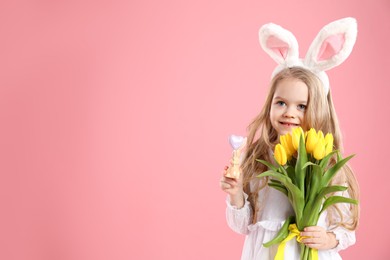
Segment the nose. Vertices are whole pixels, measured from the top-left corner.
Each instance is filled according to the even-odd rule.
[[[292,107],[288,106],[284,112],[283,116],[289,118],[294,118],[295,116],[294,112]]]

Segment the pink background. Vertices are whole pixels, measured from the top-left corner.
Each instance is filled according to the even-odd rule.
[[[225,195],[219,188],[220,173],[232,154],[227,139],[230,133],[245,134],[245,128],[262,106],[270,76],[275,64],[262,50],[258,42],[258,30],[263,23],[274,21],[296,34],[303,55],[320,28],[331,21],[348,16],[356,17],[359,25],[358,39],[354,51],[345,63],[329,72],[334,99],[344,136],[346,154],[357,153],[352,162],[361,186],[361,206],[362,212],[357,245],[342,253],[345,259],[390,259],[390,250],[388,246],[390,181],[387,165],[388,159],[389,99],[390,52],[386,49],[390,44],[390,4],[389,0],[367,1],[200,1],[3,1],[0,5],[0,117],[1,121],[0,134],[0,259],[63,260],[138,259],[239,259],[244,237],[232,232],[225,223]]]

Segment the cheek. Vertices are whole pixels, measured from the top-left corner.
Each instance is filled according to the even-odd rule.
[[[299,118],[300,118],[300,121],[301,125],[305,125],[306,120],[305,119],[305,113],[302,113]]]
[[[271,122],[275,120],[277,117],[277,110],[271,108],[270,113],[270,117],[269,115]]]
[[[277,129],[279,128],[279,122],[281,119],[281,115],[280,110],[276,109],[274,109],[272,114],[271,112],[270,114],[270,121],[272,128],[276,130]]]
[[[280,111],[281,109],[280,108],[276,106],[272,106],[270,110],[270,116],[271,118],[274,117],[278,116],[281,112]]]

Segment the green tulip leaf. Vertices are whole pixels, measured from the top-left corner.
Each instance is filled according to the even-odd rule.
[[[277,171],[278,167],[277,167],[270,163],[264,160],[258,159],[255,160],[259,162],[260,162],[266,166],[270,169],[274,171]]]
[[[295,167],[296,178],[297,184],[300,190],[303,191],[304,191],[304,187],[305,181],[304,182],[306,170],[302,167],[307,163],[307,154],[305,145],[303,137],[305,136],[301,135],[300,138],[298,150],[298,158]]]
[[[326,156],[321,160],[320,165],[323,170],[325,170],[328,164],[330,159],[334,154],[338,152],[338,150],[334,150],[336,151],[333,151]]]
[[[305,225],[309,223],[312,223],[312,221],[315,216],[319,211],[321,204],[317,204],[318,201],[316,196],[322,187],[321,185],[322,173],[321,167],[318,165],[313,165],[312,168],[311,175],[310,190],[307,195],[306,205],[305,206],[303,216],[304,216],[302,221]],[[322,202],[322,200],[319,201]]]
[[[289,232],[289,225],[294,222],[295,219],[294,216],[289,216],[291,217],[287,218],[283,225],[275,237],[271,240],[269,242],[263,243],[263,246],[267,248],[275,244],[277,244],[281,242],[288,236]]]
[[[304,169],[311,165],[318,165],[313,163],[309,161],[303,165],[303,169]]]
[[[319,212],[323,201],[326,195],[330,193],[347,190],[347,187],[343,186],[329,186],[327,187],[323,187],[315,197],[315,199],[308,202],[305,208],[304,213],[305,216],[310,215],[310,212]],[[306,219],[305,218],[306,223],[311,220]],[[312,218],[312,215],[307,217]]]
[[[343,203],[358,204],[358,201],[354,199],[348,198],[341,196],[332,196],[326,199],[320,212],[320,214],[330,206],[337,203]]]
[[[288,177],[289,177],[294,185],[297,185],[295,175],[295,171],[294,167],[293,167],[289,165],[288,165],[286,169]]]
[[[336,173],[355,155],[352,155],[340,160],[336,163],[336,164],[326,171],[324,175],[322,180],[322,184],[323,186],[327,186]]]
[[[338,186],[334,185],[336,186],[328,186],[321,189],[318,195],[318,196],[323,198],[326,195],[330,193],[338,192],[340,191],[344,191],[348,189],[348,187],[342,186]]]
[[[288,174],[285,168],[283,167],[285,166],[281,166],[278,168],[278,172],[280,172],[285,175],[288,176]]]
[[[263,173],[257,176],[258,177],[272,177],[280,181],[286,188],[289,192],[289,195],[291,195],[291,197],[289,196],[290,202],[291,200],[292,205],[297,217],[297,219],[300,219],[302,215],[303,211],[304,203],[304,196],[302,191],[296,186],[292,183],[291,179],[287,176],[270,170]]]
[[[337,151],[337,161],[343,160],[342,159],[341,152],[339,151]]]
[[[280,184],[273,183],[269,183],[268,186],[273,188],[283,193],[288,197],[288,191],[284,185]]]
[[[288,183],[292,184],[291,179],[289,177],[278,172],[276,172],[272,170],[268,170],[256,176],[260,178],[263,177],[270,177],[274,178],[269,180],[272,180],[274,182],[280,182],[282,184]]]
[[[310,188],[307,192],[308,192],[307,197],[307,203],[308,203],[313,200],[315,196],[322,187],[321,185],[322,173],[321,167],[319,165],[314,164],[312,167],[310,177],[311,177]]]
[[[268,180],[272,183],[282,184],[281,183],[281,182],[277,180],[273,179]]]

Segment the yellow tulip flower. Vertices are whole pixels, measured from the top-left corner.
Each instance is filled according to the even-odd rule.
[[[318,141],[318,137],[316,132],[314,128],[312,128],[307,132],[306,145],[306,149],[307,153],[311,153],[312,154],[314,150],[315,146],[316,145]]]
[[[325,156],[325,142],[324,138],[318,138],[318,141],[314,148],[313,155],[315,159],[320,160],[324,158]]]
[[[300,137],[302,135],[304,138],[304,133],[302,128],[301,127],[297,127],[292,130],[292,140],[293,146],[295,150],[298,150]]]
[[[284,148],[286,152],[287,156],[287,160],[291,159],[292,155],[296,152],[293,146],[292,142],[292,138],[290,134],[288,134],[280,136],[280,142],[281,144]]]
[[[325,150],[325,154],[326,154],[325,156],[332,152],[333,150],[333,143],[334,139],[332,134],[331,133],[327,133],[324,140],[325,142],[326,149]]]
[[[274,157],[277,162],[281,165],[285,165],[287,162],[287,156],[286,152],[284,148],[281,144],[277,144],[275,147],[274,153]]]
[[[322,131],[320,129],[317,134],[318,139],[324,139],[324,135]]]

